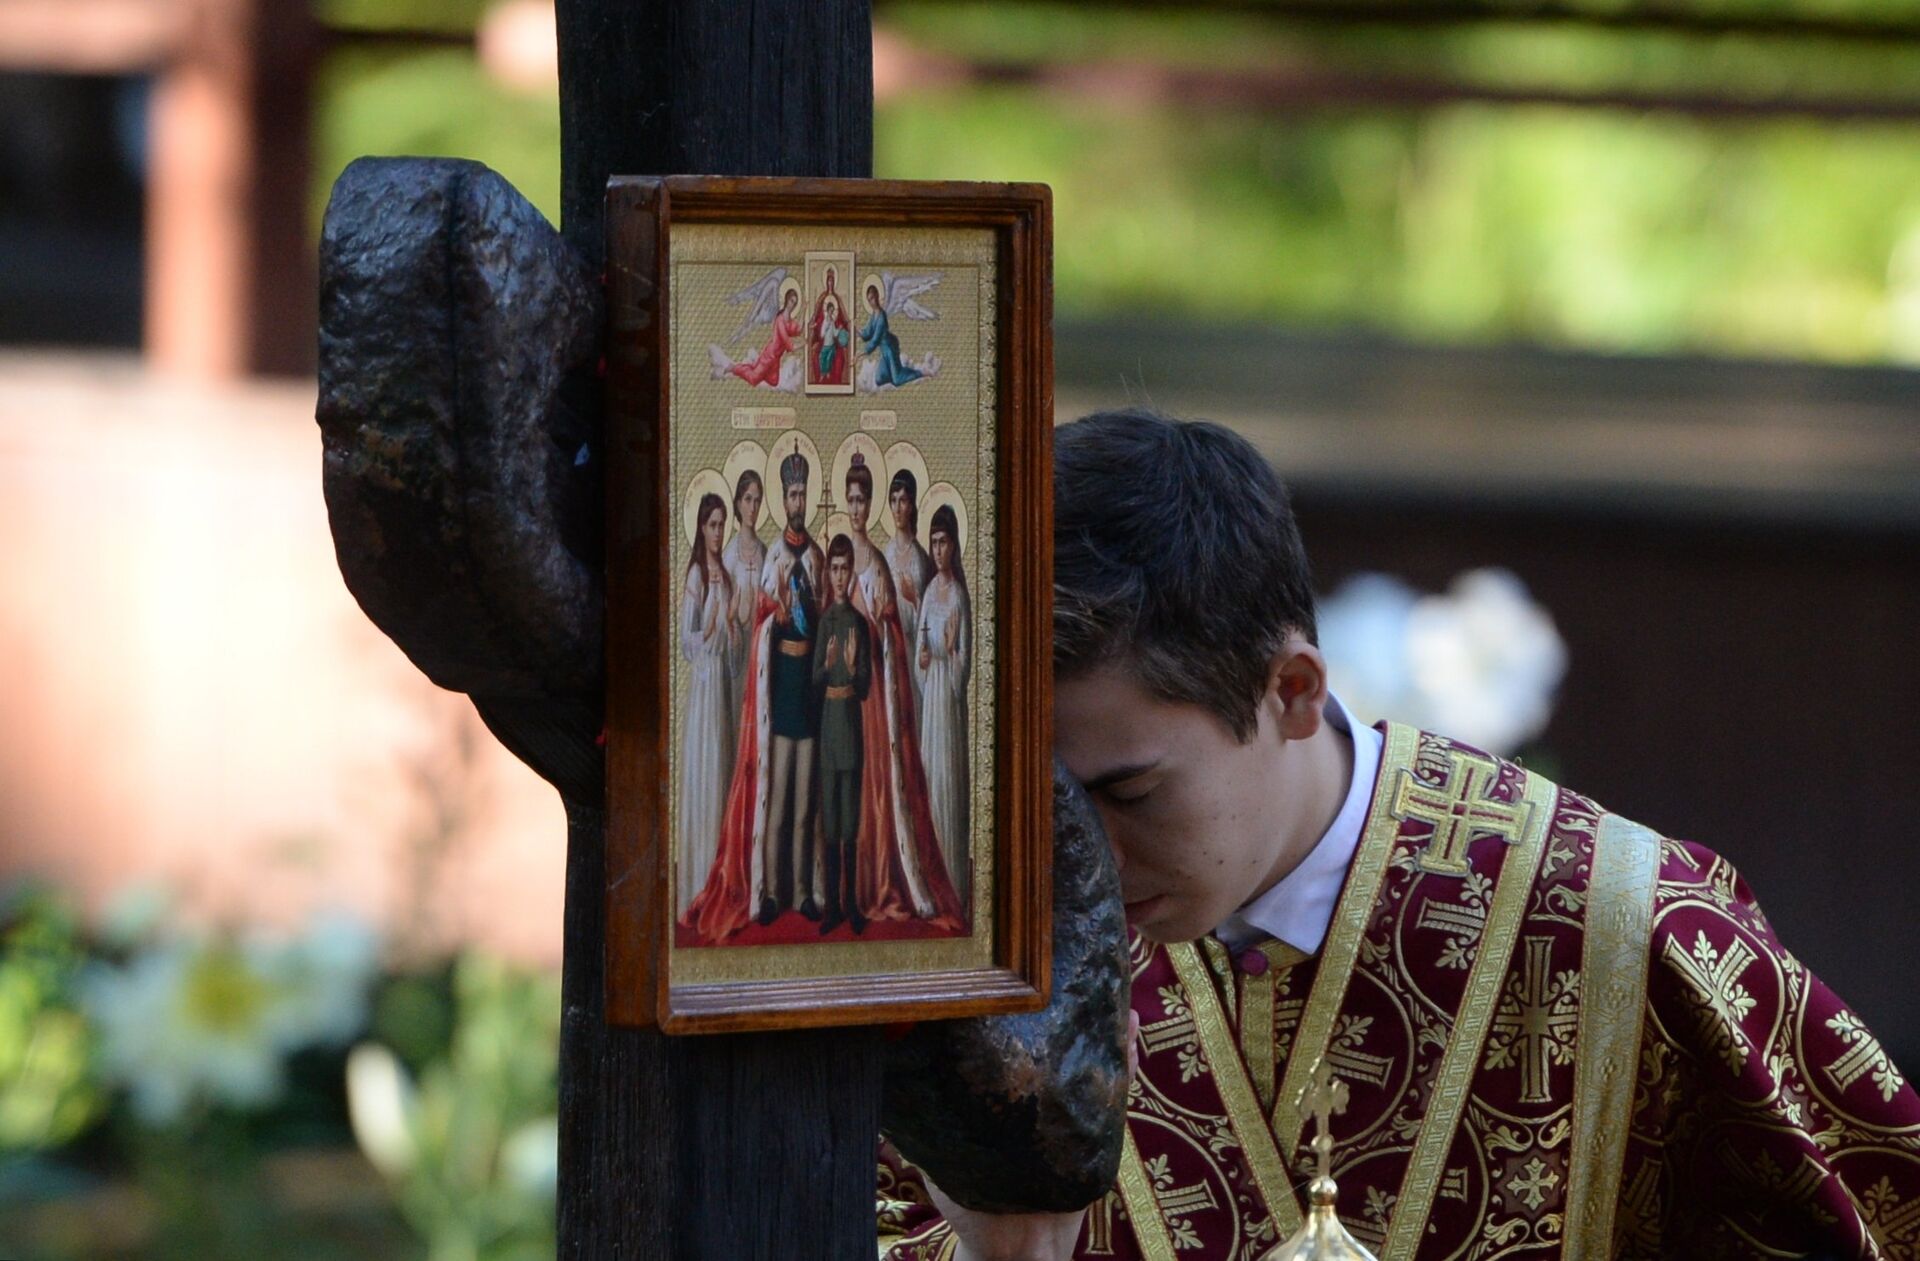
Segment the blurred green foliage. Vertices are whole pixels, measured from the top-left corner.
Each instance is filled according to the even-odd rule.
[[[202,1096],[165,1120],[141,1119],[96,1073],[98,1033],[74,991],[86,969],[137,961],[170,940],[119,941],[84,932],[69,901],[52,891],[26,890],[0,896],[0,1241],[0,1256],[38,1261],[217,1261],[286,1256],[315,1261],[411,1256],[433,1261],[531,1261],[553,1257],[557,1168],[557,1069],[560,999],[558,975],[470,953],[427,969],[387,975],[376,982],[368,1041],[352,1051],[316,1043],[289,1057],[286,1087],[268,1101],[246,1106]],[[376,1063],[372,1079],[351,1065],[370,1056]]]
[[[76,1137],[100,1111],[103,1099],[91,1070],[93,1037],[77,1007],[73,987],[84,961],[71,909],[53,895],[39,889],[21,889],[0,900],[0,1163],[13,1154],[55,1147]]]
[[[1123,314],[1191,322],[1261,320],[1309,328],[1359,328],[1451,344],[1520,341],[1603,350],[1729,353],[1840,361],[1920,360],[1920,130],[1905,124],[1718,119],[1569,107],[1460,105],[1421,111],[1385,108],[1291,115],[1057,94],[1039,86],[981,85],[914,90],[881,102],[876,119],[875,174],[892,177],[1041,180],[1055,187],[1057,304],[1063,317]],[[1778,95],[1920,95],[1920,48],[1498,25],[1424,32],[1372,26],[1338,32],[1193,11],[1132,13],[1058,5],[890,3],[879,20],[915,47],[982,61],[1338,68],[1352,74],[1443,76],[1497,86]],[[336,54],[323,81],[321,189],[357,153],[459,154],[487,161],[557,218],[559,124],[553,95],[520,96],[489,81],[465,52]],[[1881,5],[1822,11],[1897,17],[1911,8]],[[1770,4],[1748,12],[1814,10]]]
[[[372,1086],[364,1062],[350,1069],[356,1129],[365,1148],[389,1179],[400,1212],[427,1246],[429,1261],[532,1261],[553,1256],[558,1052],[560,1001],[558,976],[526,972],[482,956],[466,955],[453,970],[452,992],[444,1006],[432,986],[399,980],[376,1006],[375,1045],[355,1051],[356,1058],[377,1057]],[[403,1064],[419,1065],[416,1087]],[[394,1090],[379,1089],[383,1071]],[[397,1054],[382,1064],[387,1047]]]

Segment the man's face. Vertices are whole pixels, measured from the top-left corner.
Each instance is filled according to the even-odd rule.
[[[846,600],[851,574],[851,562],[845,555],[837,555],[830,559],[828,566],[829,577],[834,600]]]
[[[1118,860],[1128,921],[1149,939],[1162,942],[1187,941],[1208,933],[1270,880],[1285,840],[1272,816],[1279,737],[1267,706],[1262,705],[1255,737],[1241,744],[1221,718],[1197,705],[1158,700],[1124,666],[1109,664],[1055,683],[1055,751],[1069,772],[1088,786]]]
[[[800,481],[787,485],[784,489],[784,501],[789,526],[797,531],[804,529],[806,518],[807,499],[806,482]]]

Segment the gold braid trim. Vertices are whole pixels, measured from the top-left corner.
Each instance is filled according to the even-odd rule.
[[[1117,1182],[1142,1258],[1146,1261],[1174,1261],[1175,1250],[1130,1126],[1125,1131]]]
[[[1567,1211],[1563,1237],[1567,1256],[1610,1256],[1645,1006],[1654,897],[1660,864],[1660,837],[1649,829],[1607,813],[1596,828],[1585,917]]]
[[[1276,1046],[1274,1008],[1277,977],[1269,956],[1269,965],[1259,973],[1246,973],[1242,978],[1240,1038],[1245,1064],[1259,1102],[1263,1109],[1271,1108],[1276,1070]]]
[[[1368,812],[1368,824],[1351,864],[1346,886],[1321,953],[1321,961],[1298,1026],[1272,1113],[1272,1134],[1280,1152],[1298,1151],[1307,1118],[1297,1105],[1314,1067],[1329,1050],[1336,1017],[1344,1001],[1358,951],[1392,856],[1400,821],[1390,812],[1380,786],[1394,783],[1398,769],[1412,767],[1418,732],[1415,728],[1390,723],[1387,728],[1381,762]],[[1297,1232],[1305,1220],[1292,1188],[1279,1203],[1268,1202],[1283,1239]]]
[[[1188,1001],[1203,1050],[1231,1126],[1270,1214],[1279,1215],[1281,1205],[1295,1205],[1288,1174],[1248,1075],[1206,965],[1193,943],[1179,943],[1166,947]]]
[[[1529,774],[1525,796],[1528,808],[1526,832],[1505,856],[1477,953],[1436,1077],[1434,1088],[1391,1217],[1382,1256],[1412,1257],[1427,1223],[1431,1205],[1444,1171],[1444,1166],[1479,1060],[1544,851],[1544,839],[1553,822],[1556,787],[1546,779]]]

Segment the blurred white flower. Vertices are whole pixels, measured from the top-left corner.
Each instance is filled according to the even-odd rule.
[[[1531,599],[1519,579],[1503,569],[1480,569],[1459,575],[1444,595],[1417,595],[1399,580],[1377,574],[1357,575],[1319,605],[1320,644],[1329,661],[1333,690],[1364,720],[1389,718],[1449,736],[1499,755],[1509,755],[1546,728],[1567,663],[1566,648],[1546,611]]]
[[[378,941],[370,926],[345,913],[323,912],[312,919],[304,933],[281,950],[274,962],[274,975],[282,997],[274,1013],[279,1039],[289,1048],[310,1045],[337,1045],[361,1030],[367,1019],[367,990],[378,963]]]
[[[158,880],[135,880],[121,887],[106,903],[95,925],[100,938],[109,945],[121,948],[131,948],[156,935],[175,910],[175,899],[171,887]]]
[[[349,1052],[346,1071],[347,1097],[351,1127],[359,1146],[375,1168],[388,1177],[399,1178],[411,1169],[419,1155],[413,1129],[417,1092],[404,1067],[389,1049],[377,1043],[362,1043]]]
[[[124,967],[96,963],[82,979],[80,997],[87,1014],[99,1032],[104,1075],[128,1088],[134,1113],[146,1124],[169,1125],[198,1099],[249,1109],[274,1102],[284,1085],[284,1057],[305,1046],[342,1041],[365,1023],[368,986],[377,960],[370,933],[338,922],[317,921],[311,933],[282,941],[223,936],[181,936],[161,941],[135,955]]]
[[[500,1155],[501,1170],[509,1182],[533,1198],[550,1199],[557,1191],[558,1125],[556,1116],[548,1116],[525,1123],[509,1135],[503,1144]]]

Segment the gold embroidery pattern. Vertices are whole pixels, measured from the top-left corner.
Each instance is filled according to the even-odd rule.
[[[1843,1010],[1826,1021],[1827,1027],[1850,1044],[1849,1049],[1824,1069],[1843,1093],[1869,1071],[1884,1103],[1890,1101],[1906,1082],[1873,1035],[1852,1012]]]
[[[1201,1110],[1148,1091],[1133,1100],[1134,1131],[1147,1158],[1170,1152],[1156,1206],[1153,1175],[1139,1165],[1156,1259],[1258,1258],[1296,1207],[1282,1167],[1300,1132],[1283,1084],[1270,1094],[1247,1074],[1263,1057],[1249,1026],[1271,998],[1274,1068],[1282,1077],[1318,1056],[1372,1056],[1339,1066],[1365,1104],[1347,1119],[1334,1154],[1348,1227],[1379,1255],[1411,1261],[1500,1261],[1513,1256],[1758,1258],[1817,1251],[1920,1261],[1920,1102],[1863,1024],[1782,950],[1731,867],[1703,848],[1662,839],[1502,762],[1485,775],[1453,776],[1472,752],[1392,725],[1373,811],[1322,957],[1293,971],[1272,964],[1261,983],[1237,974],[1221,986],[1194,950],[1192,990],[1169,958],[1139,990],[1156,1080],[1172,1091],[1186,1050],[1204,1075]],[[1421,797],[1438,798],[1473,778],[1472,796],[1530,806],[1530,834],[1514,843],[1472,830],[1466,877],[1438,876],[1417,861],[1422,848],[1446,849],[1438,827],[1393,819],[1389,808],[1410,771]],[[1218,1051],[1194,1011],[1205,990],[1221,1029]],[[1246,1115],[1276,1097],[1269,1145]],[[1440,945],[1458,942],[1459,965],[1433,967]],[[1170,1200],[1184,1222],[1177,1235],[1163,1218]],[[1229,994],[1241,1020],[1227,1021]]]
[[[1274,970],[1270,967],[1257,973],[1244,974],[1241,981],[1241,1042],[1245,1060],[1255,1093],[1263,1109],[1271,1107],[1276,1074],[1274,1003],[1277,978]]]
[[[1209,1183],[1204,1181],[1185,1187],[1176,1187],[1170,1169],[1170,1159],[1164,1154],[1144,1162],[1145,1171],[1152,1185],[1155,1198],[1175,1249],[1181,1251],[1203,1247],[1203,1239],[1189,1220],[1194,1214],[1220,1208]]]
[[[1537,1214],[1551,1191],[1560,1183],[1560,1175],[1549,1170],[1545,1161],[1535,1156],[1524,1167],[1524,1177],[1516,1175],[1507,1182],[1507,1189],[1526,1202],[1530,1211]]]
[[[1664,960],[1680,975],[1698,1000],[1702,1033],[1713,1053],[1721,1058],[1731,1074],[1738,1075],[1745,1066],[1751,1050],[1742,1022],[1757,1003],[1739,979],[1758,956],[1740,937],[1735,937],[1723,953],[1713,946],[1704,930],[1699,931],[1690,952],[1682,949],[1677,939],[1667,939],[1663,953]]]
[[[1085,1231],[1086,1235],[1085,1256],[1115,1256],[1114,1231],[1116,1206],[1119,1201],[1118,1189],[1109,1192],[1089,1208]]]
[[[1391,1256],[1413,1256],[1426,1221],[1493,1016],[1502,979],[1518,939],[1525,910],[1533,890],[1553,814],[1552,803],[1557,789],[1546,780],[1528,775],[1521,805],[1505,807],[1505,818],[1522,822],[1528,829],[1512,842],[1500,869],[1481,949],[1469,973],[1456,1020],[1442,1056],[1421,1128],[1410,1156],[1385,1250]],[[1469,773],[1457,788],[1462,799],[1485,786],[1480,778]],[[1454,765],[1465,770],[1476,766],[1475,760],[1458,755]]]
[[[1512,977],[1494,1017],[1485,1059],[1486,1069],[1518,1067],[1521,1077],[1520,1101],[1524,1103],[1549,1103],[1549,1064],[1567,1064],[1573,1062],[1581,977],[1571,968],[1549,977],[1553,937],[1531,936],[1525,940],[1525,962]]]
[[[1249,1081],[1204,962],[1190,942],[1167,946],[1167,952],[1187,997],[1203,1051],[1214,1076],[1216,1088],[1227,1111],[1227,1121],[1253,1175],[1256,1186],[1267,1210],[1265,1216],[1280,1218],[1283,1205],[1300,1212],[1286,1170],[1263,1111]]]
[[[1604,1257],[1612,1245],[1616,1210],[1628,1209],[1630,1228],[1645,1229],[1645,1222],[1633,1219],[1633,1197],[1644,1208],[1650,1188],[1636,1185],[1622,1201],[1618,1192],[1633,1107],[1634,1073],[1642,1037],[1653,905],[1661,855],[1660,839],[1648,829],[1608,814],[1597,826],[1588,885],[1574,1089],[1573,1128],[1565,1230],[1570,1255]]]
[[[1447,792],[1436,792],[1422,785],[1411,770],[1400,771],[1391,813],[1396,819],[1429,823],[1434,832],[1416,860],[1422,870],[1434,874],[1465,876],[1470,869],[1465,857],[1469,843],[1478,836],[1496,836],[1510,845],[1518,842],[1529,830],[1531,803],[1506,803],[1486,795],[1499,771],[1493,762],[1456,751],[1452,755]]]
[[[1423,908],[1416,927],[1445,934],[1447,938],[1436,961],[1440,967],[1464,970],[1470,966],[1479,939],[1484,931],[1493,882],[1482,873],[1469,872],[1461,884],[1461,900],[1457,903],[1429,901]]]
[[[1280,1153],[1298,1152],[1306,1118],[1297,1105],[1313,1064],[1327,1054],[1338,1015],[1393,852],[1399,822],[1390,811],[1381,809],[1379,795],[1388,780],[1388,768],[1407,766],[1422,750],[1416,730],[1391,723],[1387,728],[1381,771],[1370,808],[1368,827],[1358,847],[1321,956],[1319,967],[1296,1030],[1273,1112],[1273,1137]],[[1279,1234],[1285,1238],[1297,1231],[1304,1220],[1298,1199],[1290,1190],[1281,1204],[1270,1204]]]
[[[1118,1187],[1144,1261],[1173,1261],[1175,1248],[1166,1222],[1163,1218],[1130,1125],[1125,1133],[1118,1177]]]
[[[1887,1177],[1883,1177],[1865,1191],[1859,1199],[1863,1222],[1873,1241],[1886,1255],[1899,1261],[1909,1261],[1920,1253],[1920,1197],[1904,1202]]]

